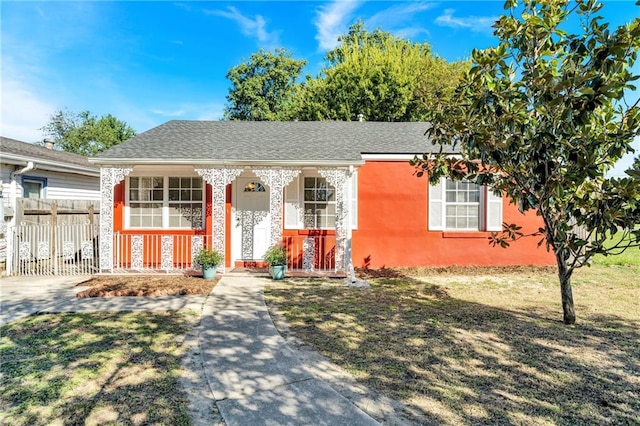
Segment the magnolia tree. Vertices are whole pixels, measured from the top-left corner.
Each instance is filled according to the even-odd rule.
[[[540,244],[553,251],[557,263],[565,324],[576,323],[571,284],[572,273],[597,254],[615,254],[640,242],[640,155],[622,178],[609,177],[608,172],[623,155],[634,152],[632,142],[640,133],[640,113],[638,95],[633,82],[640,77],[632,72],[640,45],[640,19],[612,30],[597,14],[602,5],[595,0],[549,0],[543,1],[525,0],[519,8],[515,0],[509,0],[504,6],[509,12],[494,23],[495,34],[500,41],[498,47],[472,52],[472,67],[451,100],[437,104],[429,118],[432,124],[427,133],[437,145],[453,144],[462,154],[454,159],[443,154],[427,155],[413,160],[418,176],[427,173],[432,184],[445,175],[455,179],[466,179],[491,186],[495,192],[505,194],[524,211],[534,209],[542,219],[543,225],[535,235],[541,236]],[[509,242],[525,236],[518,225],[504,223],[502,232],[492,235],[491,243],[507,247]],[[580,20],[580,32],[569,33],[563,29],[569,17],[574,15]]]

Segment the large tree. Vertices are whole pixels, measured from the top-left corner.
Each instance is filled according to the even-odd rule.
[[[433,54],[428,43],[415,43],[380,30],[368,32],[361,21],[350,27],[349,32],[339,38],[339,45],[326,54],[326,65],[315,79],[308,77],[297,103],[297,118],[305,120],[355,120],[360,113],[368,121],[418,121],[424,118],[434,99],[449,96],[456,86],[460,77],[469,65],[465,62],[449,63]]]
[[[283,49],[277,49],[274,53],[261,50],[251,56],[249,60],[230,69],[226,76],[232,84],[227,97],[228,103],[224,113],[225,118],[231,120],[270,121],[284,121],[292,119],[291,106],[297,91],[298,84],[297,80],[307,61],[294,59],[290,53]]]
[[[136,131],[124,122],[109,114],[99,118],[86,111],[76,114],[66,110],[60,110],[52,115],[48,124],[41,128],[46,137],[53,138],[58,149],[86,156],[93,156],[136,135]]]
[[[414,160],[419,175],[427,172],[432,183],[444,175],[490,185],[497,191],[507,195],[523,211],[535,209],[544,223],[537,233],[544,238],[539,242],[555,253],[561,291],[564,322],[572,325],[575,321],[571,281],[573,270],[587,264],[595,254],[612,254],[640,242],[640,156],[622,178],[608,177],[608,172],[623,155],[633,151],[632,141],[640,132],[640,113],[637,92],[628,103],[629,90],[636,90],[631,83],[640,77],[631,72],[640,47],[640,19],[611,30],[597,13],[601,6],[596,0],[525,0],[519,10],[515,0],[510,0],[504,6],[510,11],[493,25],[500,44],[495,48],[472,52],[473,66],[449,103],[438,105],[431,116],[432,126],[427,132],[436,144],[455,144],[461,151],[463,158],[453,158],[440,154]],[[492,243],[508,246],[510,241],[524,236],[516,224],[504,224],[504,231],[493,237]],[[581,23],[580,32],[570,33],[565,31],[567,19],[575,14]]]

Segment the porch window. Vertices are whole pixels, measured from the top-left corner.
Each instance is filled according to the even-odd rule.
[[[284,223],[286,229],[335,229],[335,217],[337,208],[335,188],[327,183],[326,179],[313,170],[305,170],[298,176],[285,188]],[[349,204],[349,218],[351,229],[357,229],[357,216],[358,210],[357,193],[357,171],[354,171],[348,183],[348,189],[345,202]]]
[[[466,181],[458,181],[442,178],[437,184],[429,187],[429,221],[428,226],[430,230],[477,231],[496,231],[501,229],[502,219],[502,197],[494,195],[490,188]]]
[[[316,229],[335,228],[335,223],[336,205],[334,188],[327,183],[325,178],[319,177],[304,177],[304,225],[306,229]]]
[[[153,177],[129,177],[128,182],[128,227],[133,228],[177,228],[198,229],[202,228],[203,218],[203,183],[201,177],[178,177],[157,176]]]

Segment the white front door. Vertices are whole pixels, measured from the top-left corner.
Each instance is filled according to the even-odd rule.
[[[232,248],[233,260],[250,261],[255,260],[260,261],[269,245],[270,239],[270,205],[269,188],[256,177],[238,177],[235,182],[234,207],[232,218]]]

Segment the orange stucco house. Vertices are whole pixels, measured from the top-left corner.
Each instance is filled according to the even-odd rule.
[[[434,148],[424,134],[428,123],[169,121],[110,149],[90,160],[101,167],[100,269],[104,271],[141,270],[174,271],[194,268],[192,257],[202,247],[213,247],[224,254],[224,268],[260,265],[266,248],[274,244],[284,244],[289,252],[289,269],[347,272],[352,267],[479,265],[554,265],[555,259],[533,239],[521,239],[505,249],[488,245],[489,232],[500,229],[503,221],[522,225],[524,233],[537,231],[542,221],[534,214],[521,214],[514,205],[476,184],[443,180],[438,185],[429,186],[427,178],[417,178],[407,160]]]

